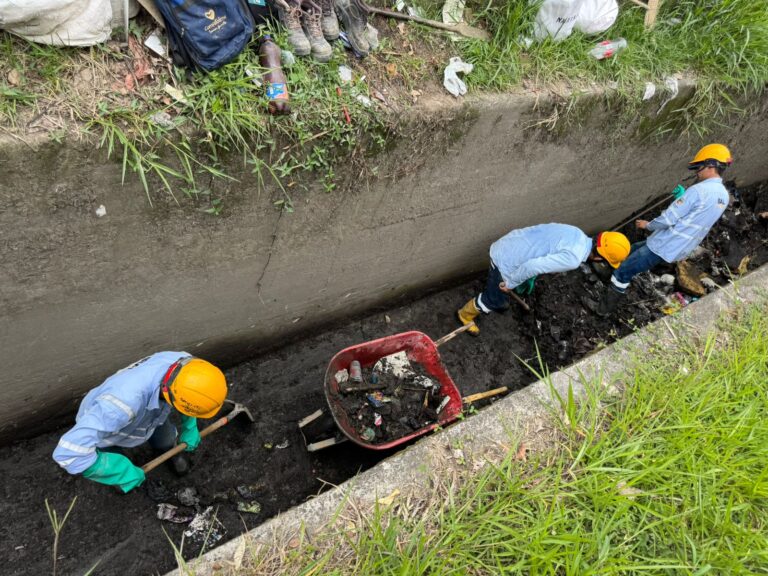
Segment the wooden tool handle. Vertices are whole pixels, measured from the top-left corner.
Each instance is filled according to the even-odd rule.
[[[435,342],[435,346],[438,347],[448,341],[452,339],[459,334],[475,326],[475,322],[471,322],[458,328],[440,338]]]
[[[527,311],[530,311],[530,308],[525,301],[521,299],[518,295],[511,290],[507,293],[515,300]]]
[[[181,442],[173,448],[158,456],[141,467],[145,474],[156,468],[161,464],[185,450],[188,446],[185,442]],[[228,415],[221,418],[201,431],[199,437],[203,438],[227,424],[230,421],[231,415]]]
[[[463,402],[468,404],[476,401],[494,396],[508,392],[508,387],[501,387],[494,389],[488,391],[474,394],[467,396],[463,398]]]

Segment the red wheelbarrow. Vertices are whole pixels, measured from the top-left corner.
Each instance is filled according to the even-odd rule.
[[[444,426],[454,421],[461,415],[464,404],[506,392],[506,387],[496,389],[462,398],[457,386],[443,366],[437,349],[442,344],[474,325],[469,323],[435,341],[422,332],[411,331],[393,335],[351,346],[337,353],[331,360],[325,373],[324,390],[330,413],[321,408],[300,421],[299,426],[309,452],[316,451],[349,440],[362,447],[375,450],[387,450],[426,434],[439,426]],[[368,441],[361,436],[340,401],[342,392],[335,376],[338,371],[348,368],[353,360],[359,361],[362,368],[372,367],[379,359],[402,351],[406,352],[408,359],[417,363],[440,385],[440,395],[448,397],[447,403],[438,414],[438,420],[401,437],[377,444]],[[328,434],[329,429],[333,430],[332,435],[321,440],[315,439]]]

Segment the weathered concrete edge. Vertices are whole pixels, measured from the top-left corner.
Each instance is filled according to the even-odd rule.
[[[345,503],[352,501],[360,508],[373,505],[376,499],[388,495],[396,489],[406,493],[430,490],[430,465],[437,458],[444,458],[458,446],[475,461],[491,451],[507,451],[523,440],[530,446],[530,437],[544,428],[551,427],[552,410],[558,411],[558,401],[553,390],[563,398],[571,385],[577,399],[585,398],[586,392],[585,383],[599,382],[603,387],[621,386],[621,377],[626,373],[628,354],[645,347],[648,342],[656,343],[681,337],[692,339],[706,337],[723,313],[741,304],[757,302],[768,297],[768,265],[764,267],[692,304],[675,316],[662,319],[554,374],[506,397],[475,415],[421,441],[329,491],[289,510],[206,554],[188,565],[188,569],[197,576],[207,576],[220,572],[220,567],[231,567],[233,558],[242,552],[244,539],[252,544],[272,542],[277,538],[286,544],[300,534],[315,534],[333,522]],[[181,575],[177,569],[166,576]]]

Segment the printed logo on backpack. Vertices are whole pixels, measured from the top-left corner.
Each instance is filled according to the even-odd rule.
[[[154,0],[164,19],[175,64],[209,71],[218,68],[235,58],[248,44],[254,29],[254,22],[245,0]]]

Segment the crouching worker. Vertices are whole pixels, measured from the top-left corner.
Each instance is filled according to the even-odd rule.
[[[220,369],[204,360],[195,358],[184,352],[165,351],[151,355],[117,372],[87,394],[81,403],[76,418],[76,424],[62,436],[53,454],[53,459],[70,474],[80,474],[92,481],[116,486],[125,493],[141,485],[145,478],[143,471],[115,449],[135,447],[146,442],[159,454],[175,447],[177,438],[187,444],[186,452],[198,448],[200,441],[197,418],[211,418],[220,410],[227,393],[226,379]],[[182,453],[171,459],[171,465],[177,474],[182,475],[189,471],[189,459]],[[181,429],[179,434],[169,417],[173,409],[181,414]]]
[[[634,276],[665,262],[671,264],[684,259],[700,245],[712,227],[720,218],[729,204],[729,194],[722,181],[722,174],[733,161],[729,148],[721,144],[709,144],[701,149],[688,165],[689,170],[695,171],[695,184],[690,187],[659,216],[650,222],[640,219],[635,221],[636,228],[652,232],[647,240],[633,244],[632,254],[611,276],[611,286],[605,289],[599,303],[587,302],[587,306],[601,317],[608,317],[614,314]]]
[[[509,308],[509,293],[513,290],[519,294],[530,294],[533,290],[535,277],[540,274],[564,272],[574,270],[587,260],[604,261],[616,269],[630,253],[630,243],[623,234],[615,232],[601,232],[593,240],[576,227],[564,224],[550,223],[514,230],[492,244],[490,251],[491,262],[486,287],[482,293],[468,301],[458,312],[458,319],[465,325],[475,320],[480,313],[500,312]],[[467,330],[474,335],[479,334],[479,328],[475,326]]]

